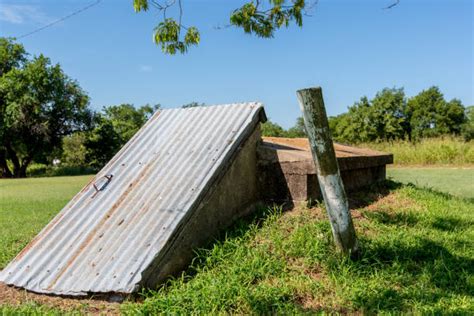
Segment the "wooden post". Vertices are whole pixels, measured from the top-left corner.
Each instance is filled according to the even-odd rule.
[[[306,130],[309,140],[313,158],[316,168],[317,176],[325,203],[330,221],[335,242],[337,246],[344,254],[351,255],[356,254],[358,250],[358,244],[349,208],[338,165],[336,158],[323,99],[321,87],[315,87],[297,91],[298,100],[302,111]]]

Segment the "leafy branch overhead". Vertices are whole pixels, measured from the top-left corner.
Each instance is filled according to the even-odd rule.
[[[238,27],[243,29],[245,33],[254,34],[263,38],[270,38],[274,36],[274,32],[283,26],[288,27],[292,21],[301,28],[303,21],[303,15],[308,6],[305,0],[253,0],[246,3],[232,12],[230,16],[230,25]],[[167,0],[163,1],[155,0],[134,0],[134,10],[137,12],[146,11],[152,8],[156,9],[162,13],[162,20],[155,28],[153,37],[156,44],[161,46],[163,52],[167,54],[186,53],[190,46],[199,44],[200,40],[200,34],[198,29],[193,26],[185,26],[182,22],[183,13],[182,0]],[[168,17],[169,10],[173,8],[178,11],[175,17]]]

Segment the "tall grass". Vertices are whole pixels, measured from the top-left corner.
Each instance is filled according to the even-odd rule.
[[[447,165],[470,165],[474,164],[474,141],[466,142],[459,138],[447,137],[437,138],[423,139],[417,142],[400,141],[373,143],[364,143],[357,146],[361,147],[365,147],[394,154],[394,163],[400,165],[434,165],[438,164]]]

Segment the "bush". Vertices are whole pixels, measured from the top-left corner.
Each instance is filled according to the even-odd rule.
[[[42,164],[31,164],[27,171],[27,177],[42,177],[65,176],[74,176],[79,175],[96,174],[97,170],[87,166],[73,166],[69,165],[53,166]]]

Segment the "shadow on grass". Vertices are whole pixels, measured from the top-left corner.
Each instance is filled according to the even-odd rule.
[[[351,209],[362,208],[370,205],[394,191],[398,189],[404,185],[401,183],[389,180],[384,180],[386,181],[378,182],[369,186],[364,187],[359,190],[348,193],[349,206]]]
[[[349,267],[349,275],[346,275],[350,281],[357,280],[362,283],[379,278],[381,283],[375,291],[369,291],[363,286],[351,287],[349,297],[353,309],[367,311],[408,311],[416,304],[431,306],[450,295],[474,295],[470,279],[474,273],[474,259],[455,255],[442,245],[425,237],[414,239],[373,239],[361,237],[362,253],[358,260],[346,261],[337,256],[332,245],[322,246],[320,252],[325,254],[320,261],[337,278]],[[197,251],[192,264],[183,275],[184,283],[192,280],[208,263],[208,259],[213,248],[230,240],[229,247],[239,247],[240,243],[250,239],[262,226],[278,217],[284,207],[260,207],[252,214],[237,221],[233,226],[223,231],[205,247]],[[268,295],[257,295],[258,291],[245,293],[246,302],[252,311],[259,314],[278,313],[279,307],[284,306],[296,312],[304,312],[325,311],[323,306],[312,311],[303,309],[291,294],[270,287]],[[387,181],[372,186],[363,191],[350,194],[351,206],[359,208],[369,205],[404,185],[393,181]],[[413,213],[398,213],[390,214],[379,211],[373,211],[369,218],[380,224],[387,225],[413,227],[421,220]],[[448,231],[468,225],[454,217],[450,219],[438,218],[433,222],[433,228]],[[384,274],[394,283],[387,285],[384,278],[377,275]],[[436,193],[448,198],[453,198],[443,193]],[[409,229],[414,232],[417,228]]]
[[[452,217],[435,217],[432,223],[431,222],[431,227],[438,230],[448,232],[450,232],[458,230],[464,230],[474,225],[474,221],[464,220],[458,218]]]
[[[417,301],[425,305],[431,305],[437,302],[448,293],[452,294],[470,296],[474,294],[470,278],[474,273],[474,259],[455,255],[438,243],[426,238],[420,238],[415,245],[402,240],[392,240],[382,244],[373,242],[369,240],[362,240],[364,247],[361,259],[350,263],[358,275],[373,275],[386,269],[392,273],[398,273],[398,279],[401,280],[401,285],[405,290],[401,291],[385,286],[378,291],[369,291],[362,293],[356,293],[353,298],[356,307],[371,311],[383,311],[404,310],[408,301]],[[423,285],[416,284],[423,281]]]
[[[416,225],[419,221],[418,217],[413,213],[409,212],[403,213],[391,213],[383,211],[375,210],[377,211],[368,211],[364,212],[364,216],[381,224],[388,225],[403,226],[412,227]]]

